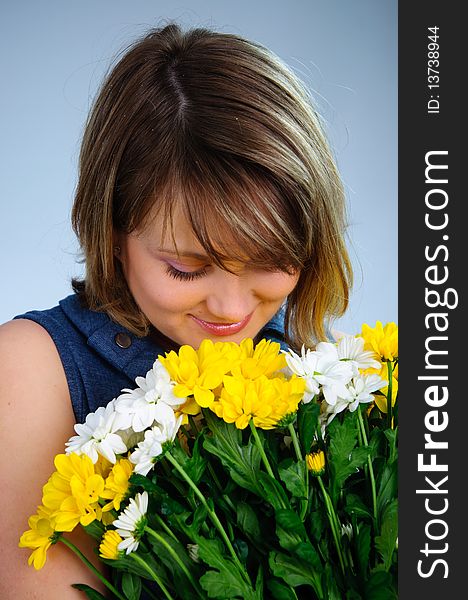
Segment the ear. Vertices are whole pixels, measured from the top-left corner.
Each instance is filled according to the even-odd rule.
[[[113,243],[112,241],[113,247],[113,253],[116,258],[121,261],[123,252],[122,253],[124,237],[123,234],[114,228],[113,231]]]

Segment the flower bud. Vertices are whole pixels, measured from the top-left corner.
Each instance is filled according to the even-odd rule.
[[[313,476],[318,476],[323,474],[325,470],[325,454],[321,449],[320,451],[308,454],[306,456],[307,467]]]

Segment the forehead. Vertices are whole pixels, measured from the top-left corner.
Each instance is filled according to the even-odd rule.
[[[141,239],[153,250],[166,250],[181,255],[192,255],[196,258],[207,258],[208,253],[198,238],[180,203],[175,203],[169,213],[160,210],[153,215],[143,230],[137,231],[137,236]],[[211,228],[213,248],[217,254],[247,261],[249,257],[243,254],[235,239],[235,232],[226,224],[214,219]],[[225,240],[221,247],[215,240]]]

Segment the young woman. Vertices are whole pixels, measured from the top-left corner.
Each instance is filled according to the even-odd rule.
[[[345,208],[343,189],[331,151],[307,90],[289,68],[263,46],[234,35],[199,28],[183,32],[176,23],[150,31],[126,50],[106,79],[94,103],[84,132],[72,221],[86,261],[85,279],[72,281],[74,292],[49,310],[27,312],[0,327],[0,393],[3,448],[1,510],[3,521],[1,598],[82,598],[69,584],[83,581],[99,588],[91,573],[60,543],[49,553],[45,567],[39,573],[27,566],[27,551],[18,548],[18,539],[41,500],[41,488],[53,470],[53,459],[73,432],[73,424],[84,420],[87,413],[110,401],[125,387],[134,387],[134,378],[150,369],[157,355],[186,343],[196,347],[205,339],[240,342],[244,337],[275,339],[296,349],[327,338],[330,319],[345,312],[352,274],[344,242]],[[93,554],[88,538],[76,540],[90,558]]]

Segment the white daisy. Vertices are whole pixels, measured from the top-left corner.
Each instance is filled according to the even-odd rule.
[[[123,389],[121,395],[117,398],[115,409],[118,414],[116,421],[120,429],[127,429],[131,428],[136,432],[140,432],[152,426],[154,422],[159,420],[161,404],[177,407],[185,402],[187,398],[179,398],[174,395],[173,390],[176,384],[171,381],[169,374],[160,361],[156,360],[153,365],[152,369],[147,372],[146,377],[137,377],[135,381],[138,387],[132,390],[127,388]]]
[[[154,465],[158,456],[160,456],[164,451],[166,444],[172,444],[179,429],[183,416],[176,417],[173,409],[166,405],[161,403],[157,424],[145,432],[145,436],[143,441],[139,443],[137,447],[130,456],[130,461],[135,464],[134,472],[145,475],[149,472]]]
[[[373,351],[364,351],[364,339],[361,337],[346,335],[339,339],[337,343],[337,353],[340,360],[350,361],[353,368],[353,376],[358,375],[360,369],[376,368],[380,370],[381,366],[380,361],[376,360],[376,355]]]
[[[116,454],[122,454],[127,451],[127,447],[121,437],[116,432],[115,419],[116,415],[115,410],[115,399],[108,403],[106,407],[100,407],[94,412],[87,415],[85,423],[81,424],[75,424],[74,429],[78,435],[71,437],[66,443],[65,453],[87,454],[90,457],[93,463],[97,462],[99,453],[111,462],[116,463]]]
[[[113,523],[117,532],[124,540],[117,545],[118,550],[125,550],[127,555],[137,549],[141,538],[143,535],[146,524],[146,514],[148,507],[148,495],[145,490],[144,492],[136,494],[135,498],[130,499],[129,504]]]

